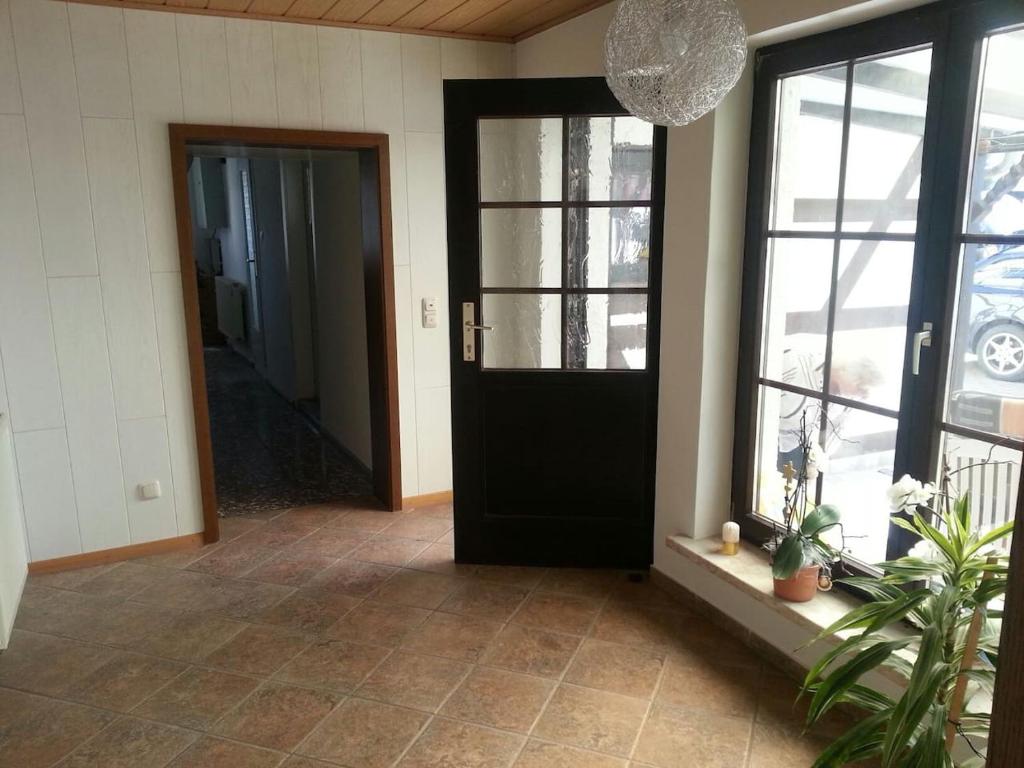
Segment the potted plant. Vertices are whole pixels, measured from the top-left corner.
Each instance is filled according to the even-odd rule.
[[[783,528],[776,527],[764,548],[770,553],[775,595],[784,600],[795,602],[806,602],[813,599],[819,588],[829,589],[831,585],[831,565],[839,558],[840,552],[822,538],[826,532],[840,525],[840,515],[837,508],[829,504],[814,505],[808,492],[809,481],[815,480],[824,469],[827,461],[823,449],[809,438],[804,415],[801,419],[799,461],[799,468],[790,461],[783,466],[784,485]]]
[[[948,768],[984,765],[984,760],[973,739],[987,735],[989,719],[987,713],[971,704],[978,692],[991,691],[997,669],[998,629],[991,623],[999,614],[988,606],[1006,592],[1008,557],[994,545],[1013,531],[1013,521],[983,533],[975,528],[968,495],[951,496],[950,472],[945,472],[941,492],[905,476],[889,493],[895,511],[894,523],[912,533],[919,540],[907,556],[880,564],[882,576],[843,579],[873,598],[821,632],[819,639],[846,631],[854,632],[812,666],[804,682],[804,693],[811,696],[807,721],[810,727],[837,705],[851,705],[864,711],[865,717],[823,751],[813,768],[833,768],[876,758],[884,768]],[[905,680],[905,691],[895,699],[863,684],[863,676],[881,666],[893,670]],[[958,749],[968,754],[965,760],[953,760],[954,744],[958,735],[963,739]],[[902,633],[885,632],[896,624]]]

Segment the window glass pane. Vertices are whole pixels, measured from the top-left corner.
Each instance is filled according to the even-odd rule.
[[[834,247],[832,241],[812,239],[780,239],[769,240],[767,270],[762,375],[766,378],[817,391],[822,388],[822,369],[825,359],[829,300]]]
[[[922,150],[932,50],[928,49],[857,63],[854,67],[850,134],[844,197],[843,229],[850,231],[894,232],[912,232],[916,230]]]
[[[969,493],[971,498],[972,519],[976,529],[991,529],[1011,520],[1015,517],[1022,458],[1021,452],[1012,448],[945,433],[944,438],[943,455],[951,471],[955,494]],[[1008,552],[1010,539],[1006,538],[1003,543]]]
[[[771,225],[774,230],[835,230],[842,141],[842,128],[845,100],[846,66],[841,66],[813,73],[783,78],[779,84],[777,111],[777,133]]]
[[[755,511],[761,516],[781,522],[784,492],[781,470],[789,461],[798,467],[802,460],[800,447],[801,421],[805,420],[810,434],[821,442],[829,456],[828,470],[822,473],[821,503],[835,504],[840,510],[847,546],[853,557],[869,564],[885,559],[890,512],[885,492],[892,482],[897,420],[830,404],[828,414],[828,426],[823,436],[820,430],[822,412],[820,401],[814,398],[804,398],[769,387],[759,389],[758,417],[757,474],[755,481]]]
[[[907,315],[913,265],[914,244],[901,242],[846,241],[841,244],[830,384],[831,394],[895,410],[899,408],[903,378]]]
[[[546,294],[484,294],[482,305],[482,324],[493,326],[493,330],[481,332],[483,368],[561,368],[561,296]]]
[[[562,244],[561,240],[562,220],[561,209],[551,208],[487,209],[481,209],[481,279],[484,287],[561,287]]]
[[[482,202],[499,202],[560,201],[562,196],[562,120],[558,118],[523,118],[519,119],[483,119],[479,121],[480,183],[480,198]]]
[[[974,233],[988,233],[1003,234],[1024,233],[1024,77],[1024,29],[991,36],[987,45],[975,145],[975,153],[967,214],[967,231]]]
[[[960,284],[953,331],[953,346],[948,377],[947,422],[995,434],[1024,436],[1024,245],[968,245],[962,251]]]
[[[650,208],[611,208],[568,208],[568,230],[569,286],[578,288],[631,287],[646,287],[648,282],[650,233]]]
[[[650,200],[653,157],[653,125],[631,116],[619,117],[569,117],[569,199],[598,201],[619,200]]]
[[[647,327],[647,295],[641,294],[569,294],[567,300],[567,364],[569,368],[642,370],[646,368]]]
[[[865,563],[873,564],[885,560],[891,512],[886,493],[892,482],[898,420],[854,409],[843,408],[833,404],[829,406],[828,417],[830,428],[825,447],[830,456],[828,471],[823,473],[821,502],[835,505],[839,509],[848,550],[853,557]]]
[[[802,424],[806,422],[809,434],[819,434],[821,418],[821,402],[815,399],[763,386],[759,388],[757,454],[757,476],[755,480],[755,509],[758,515],[783,522],[784,482],[781,470],[790,461],[798,468],[802,462],[802,454],[799,446]]]

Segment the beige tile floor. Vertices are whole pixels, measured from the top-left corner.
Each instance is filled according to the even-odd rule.
[[[0,766],[19,768],[58,765],[64,768],[310,768],[340,765],[355,768],[624,768],[630,766],[729,768],[799,768],[810,764],[821,740],[800,735],[800,714],[791,706],[795,688],[731,638],[647,583],[632,583],[620,573],[456,565],[452,558],[450,506],[393,514],[348,506],[294,509],[266,520],[222,520],[223,543],[199,550],[29,579],[11,646],[0,658]]]

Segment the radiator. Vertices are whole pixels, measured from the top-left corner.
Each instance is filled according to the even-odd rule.
[[[245,339],[245,305],[246,287],[241,283],[226,277],[218,276],[215,280],[217,323],[218,330],[230,340],[241,341]]]

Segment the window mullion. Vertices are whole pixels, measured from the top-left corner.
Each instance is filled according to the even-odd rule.
[[[852,118],[852,109],[854,62],[847,62],[842,132],[836,205],[836,220],[833,235],[833,251],[826,333],[825,357],[822,378],[822,394],[821,419],[819,440],[823,448],[827,443],[829,424],[829,408],[828,397],[831,391],[831,377],[834,340],[833,339],[836,320],[840,254],[842,240],[839,236],[842,229],[844,211],[846,178]],[[823,477],[818,475],[815,492],[815,502],[820,504],[823,485]]]

